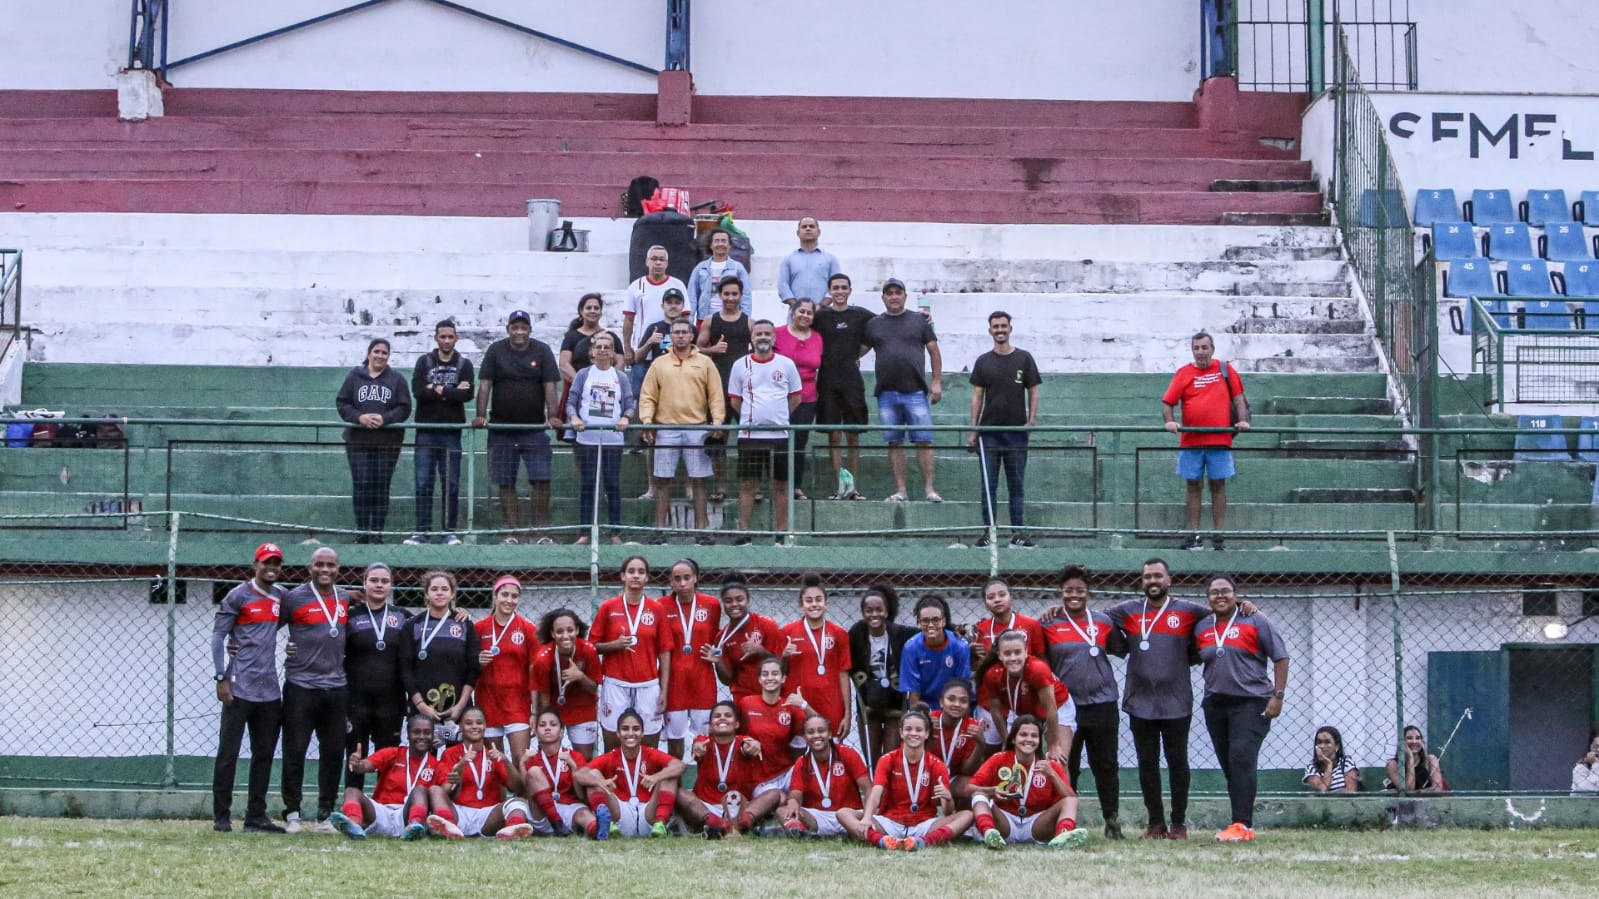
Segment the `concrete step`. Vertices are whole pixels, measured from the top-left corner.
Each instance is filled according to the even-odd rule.
[[[1213,181],[1210,186],[1211,191],[1243,193],[1279,192],[1299,192],[1320,190],[1318,183],[1309,179],[1277,179],[1250,178],[1246,179],[1218,179]]]
[[[1296,414],[1321,414],[1391,416],[1393,411],[1391,402],[1385,398],[1363,397],[1315,396],[1296,397],[1286,396],[1267,396],[1257,400],[1252,400],[1252,410],[1258,415],[1279,413]]]
[[[1368,488],[1324,487],[1298,488],[1289,491],[1290,501],[1306,503],[1372,504],[1395,503],[1411,504],[1417,501],[1420,492],[1412,488]]]
[[[1302,209],[1287,211],[1271,211],[1259,210],[1226,212],[1217,219],[1217,224],[1228,225],[1269,225],[1292,226],[1313,226],[1329,224],[1330,215],[1326,210],[1316,211]]]
[[[1332,260],[1341,259],[1343,255],[1341,246],[1240,246],[1228,247],[1224,252],[1223,258],[1230,260],[1243,261],[1269,260],[1274,261],[1299,260]]]
[[[1401,439],[1390,440],[1357,438],[1340,439],[1332,438],[1316,438],[1299,440],[1284,440],[1279,443],[1279,448],[1286,451],[1313,454],[1321,458],[1369,458],[1373,453],[1384,454],[1402,454],[1410,451],[1410,447]]]

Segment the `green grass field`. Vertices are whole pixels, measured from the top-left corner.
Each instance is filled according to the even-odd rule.
[[[597,844],[578,840],[536,839],[517,844],[374,841],[359,844],[328,835],[268,836],[213,833],[199,822],[154,822],[0,818],[0,896],[320,896],[443,895],[652,896],[666,895],[959,897],[1004,894],[1022,897],[1086,894],[1129,896],[1280,896],[1393,897],[1455,895],[1565,896],[1593,891],[1599,832],[1588,830],[1344,832],[1324,831],[1263,831],[1253,844],[1223,846],[1200,838],[1185,844],[1095,840],[1087,849],[1069,852],[1027,847],[994,853],[972,844],[913,853],[886,853],[830,841],[730,840],[718,844],[687,838]]]

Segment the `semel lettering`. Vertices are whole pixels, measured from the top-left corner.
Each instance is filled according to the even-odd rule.
[[[1519,114],[1512,114],[1497,131],[1490,131],[1488,127],[1474,112],[1470,117],[1469,157],[1473,159],[1480,158],[1481,139],[1486,138],[1490,146],[1497,147],[1501,140],[1508,140],[1508,159],[1519,159]]]

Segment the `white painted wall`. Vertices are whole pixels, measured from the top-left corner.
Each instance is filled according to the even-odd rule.
[[[965,97],[1188,100],[1198,83],[1198,12],[1193,0],[1142,0],[1137,16],[1111,5],[998,0],[977,8],[957,0],[812,0],[803,4],[701,0],[694,4],[692,47],[697,89],[708,94]],[[392,0],[384,5],[176,70],[171,79],[177,86],[361,90],[585,91],[654,92],[654,78],[419,0]],[[129,6],[124,0],[77,0],[72,17],[53,5],[28,4],[7,14],[8,53],[0,54],[0,86],[8,88],[110,88],[115,71],[126,62]],[[664,60],[665,4],[662,0],[595,0],[578,4],[539,0],[472,0],[469,6],[658,69]],[[272,3],[176,4],[170,27],[169,59],[175,60],[338,8],[331,0],[278,0]]]
[[[1426,91],[1545,93],[1560,94],[1594,92],[1599,72],[1599,56],[1592,51],[1599,39],[1599,17],[1591,0],[1410,0],[1411,14],[1418,23],[1419,88]]]

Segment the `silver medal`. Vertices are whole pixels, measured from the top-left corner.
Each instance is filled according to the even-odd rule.
[[[821,805],[823,809],[830,809],[832,805],[832,801],[829,796],[822,799]]]
[[[686,645],[682,649],[683,655],[692,655],[693,651],[692,646]]]
[[[497,646],[492,646],[490,650],[490,656],[498,656],[502,650]]]
[[[726,792],[728,785],[725,781],[722,781],[717,783],[716,787],[718,792]]]
[[[817,670],[817,675],[826,675],[826,670],[825,665],[818,665]]]
[[[1216,654],[1218,658],[1219,657],[1225,656],[1226,652],[1225,648],[1218,647]]]
[[[375,648],[379,651],[385,650],[386,646],[385,640],[381,640],[376,641]]]
[[[329,631],[330,637],[337,638],[339,634],[339,630],[337,626],[330,626]]]
[[[418,652],[417,657],[420,660],[424,660],[427,658],[428,654],[427,650],[423,649]]]
[[[884,677],[879,680],[881,687],[886,689],[890,687],[890,680],[886,677]]]
[[[1028,808],[1024,805],[1020,805],[1018,808],[1018,817],[1025,818],[1028,814]]]
[[[917,812],[919,809],[919,803],[913,801],[910,805],[910,812]]]
[[[1089,653],[1090,657],[1098,657],[1100,653],[1099,647],[1095,646],[1090,648]]]
[[[1139,642],[1139,649],[1142,651],[1148,651],[1150,648],[1150,642],[1146,639]]]

